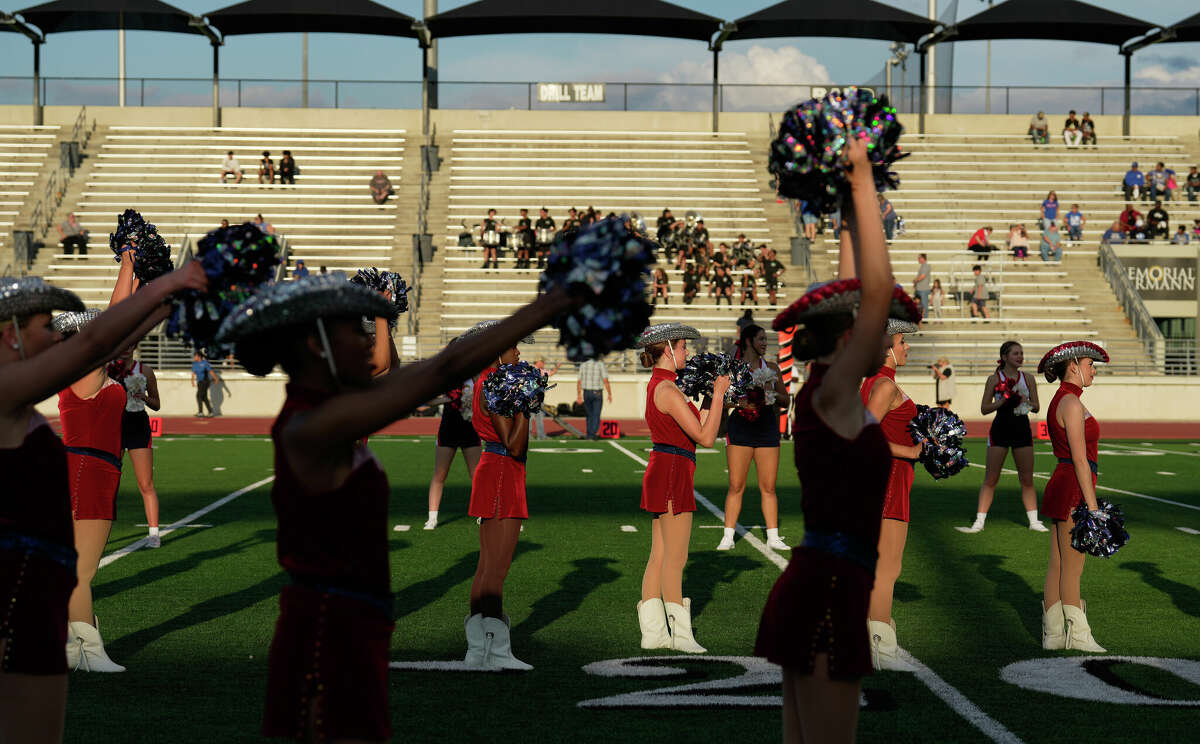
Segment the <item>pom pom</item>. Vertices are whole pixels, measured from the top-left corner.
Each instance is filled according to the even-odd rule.
[[[778,374],[772,369],[768,367],[759,367],[761,368],[751,370],[751,383],[753,387],[762,389],[764,401],[765,405],[773,405],[777,398],[775,384],[778,378]]]
[[[750,367],[742,360],[726,355],[707,352],[692,355],[678,375],[676,383],[685,396],[696,399],[711,395],[716,378],[723,375],[730,376],[730,386],[725,396],[725,401],[731,403],[747,397],[753,385]]]
[[[962,446],[962,440],[966,433],[965,424],[957,415],[947,409],[917,405],[917,415],[907,424],[914,443],[921,445],[922,449],[918,459],[935,479],[943,479],[957,474],[969,464]]]
[[[1098,511],[1091,512],[1083,501],[1072,511],[1073,526],[1071,532],[1071,540],[1072,548],[1079,552],[1103,558],[1110,558],[1129,541],[1130,535],[1125,529],[1125,519],[1120,507],[1102,499],[1097,499]]]
[[[268,235],[248,221],[240,226],[215,229],[198,241],[196,259],[200,261],[208,279],[208,289],[206,293],[190,290],[176,294],[167,326],[168,337],[181,337],[198,351],[206,350],[210,357],[224,356],[232,352],[232,345],[217,343],[216,336],[223,318],[251,296],[258,287],[272,280],[280,260],[280,248],[274,236]]]
[[[111,249],[114,253],[116,262],[120,262],[122,253],[132,248],[131,241],[136,234],[146,225],[144,218],[135,209],[127,209],[117,217],[117,227],[115,232],[109,235]]]
[[[646,298],[647,280],[650,274],[649,266],[655,262],[655,243],[627,229],[622,218],[610,217],[572,234],[567,234],[551,248],[546,267],[539,280],[539,294],[558,287],[574,292],[582,291],[587,298],[586,304],[557,316],[550,324],[560,331],[559,344],[565,347],[569,360],[576,361],[598,358],[611,351],[632,348],[647,325],[652,309]]]
[[[447,405],[459,413],[466,422],[471,421],[473,414],[473,381],[467,380],[461,385],[452,388],[444,393],[448,400]]]
[[[397,315],[408,311],[409,307],[407,296],[409,289],[399,273],[388,271],[382,271],[374,267],[360,269],[350,280],[352,283],[359,284],[379,293],[389,292],[396,309]],[[389,319],[389,327],[394,328],[396,324],[396,319]]]
[[[170,248],[158,232],[156,226],[147,222],[136,210],[128,209],[118,217],[117,231],[110,235],[110,247],[114,252],[116,262],[121,262],[121,254],[129,250],[134,251],[134,274],[142,285],[146,284],[161,276],[174,270],[174,266]]]
[[[844,150],[851,138],[865,139],[876,188],[880,191],[899,186],[898,176],[889,170],[893,163],[910,153],[901,151],[898,141],[903,130],[886,96],[876,98],[869,92],[852,87],[841,91],[832,91],[822,99],[812,99],[784,113],[776,139],[772,142],[768,158],[768,170],[777,178],[780,194],[805,201],[807,211],[818,213],[834,212],[850,189]]]
[[[548,375],[524,361],[511,364],[503,364],[487,377],[482,386],[481,392],[487,410],[500,416],[512,417],[519,413],[530,414],[541,409],[546,391],[554,386],[548,385]]]

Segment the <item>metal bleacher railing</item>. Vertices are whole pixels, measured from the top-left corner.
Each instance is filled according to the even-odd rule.
[[[75,160],[87,145],[96,126],[94,119],[90,128],[87,125],[86,106],[82,106],[73,124],[71,135],[64,143],[75,143],[75,145],[64,149],[58,167],[51,171],[41,197],[31,210],[30,223],[36,234],[45,235],[52,227],[57,211],[66,193],[68,181],[73,175],[78,164]]]
[[[1130,281],[1122,263],[1110,245],[1101,242],[1098,249],[1097,262],[1114,293],[1125,314],[1143,345],[1145,353],[1161,371],[1165,367],[1166,345],[1164,336],[1145,305],[1143,300]]]

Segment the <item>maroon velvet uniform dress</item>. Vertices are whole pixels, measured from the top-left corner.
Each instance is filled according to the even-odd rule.
[[[42,675],[65,674],[69,597],[76,583],[76,564],[65,446],[41,414],[33,412],[23,442],[16,448],[0,449],[0,470],[6,478],[4,494],[0,499],[0,637],[7,643],[0,665],[4,672]]]
[[[291,582],[280,594],[280,614],[270,652],[264,736],[302,738],[311,718],[319,738],[384,740],[391,737],[387,693],[390,644],[393,629],[387,523],[388,479],[368,447],[356,443],[353,470],[345,482],[335,490],[316,494],[305,489],[284,456],[279,438],[292,415],[314,408],[330,396],[288,383],[286,403],[271,430],[275,448],[275,479],[270,496],[278,519],[277,550],[279,565],[291,575]]]
[[[892,458],[882,428],[871,419],[853,440],[843,438],[826,425],[813,408],[812,399],[828,367],[814,364],[809,379],[797,395],[794,425],[795,461],[801,486],[806,533],[802,545],[793,549],[789,565],[770,593],[758,630],[755,654],[802,674],[812,674],[816,653],[827,653],[830,676],[837,679],[856,679],[872,672],[866,625],[870,592],[873,585],[883,502]]]
[[[655,367],[647,387],[645,420],[651,432],[652,449],[643,480],[641,508],[651,513],[660,514],[667,512],[669,501],[674,514],[697,511],[694,493],[695,444],[671,416],[659,410],[653,401],[657,386],[664,381],[675,382],[678,373]],[[698,410],[689,400],[688,407],[699,422],[700,416]]]
[[[485,518],[528,518],[526,494],[526,468],[524,456],[518,459],[507,454],[493,425],[489,413],[483,409],[483,383],[497,368],[489,367],[482,372],[475,384],[472,402],[472,425],[482,442],[484,450],[473,474],[471,495],[468,514],[473,517]]]
[[[893,457],[883,509],[882,518],[910,522],[910,495],[914,480],[914,461],[907,459]],[[907,428],[908,424],[917,414],[916,404],[901,390],[904,399],[901,405],[886,414],[880,424],[884,434],[889,443],[911,446],[914,442]],[[895,381],[896,371],[883,365],[876,374],[865,381],[860,391],[864,407],[868,404],[872,388],[879,379],[886,378]]]
[[[1081,397],[1082,389],[1074,384],[1062,382],[1050,404],[1047,413],[1047,424],[1054,454],[1059,461],[1043,493],[1042,513],[1049,518],[1062,521],[1069,519],[1071,511],[1084,500],[1074,468],[1066,430],[1057,420],[1057,408],[1062,398],[1069,394]],[[1096,481],[1098,469],[1098,443],[1100,435],[1100,426],[1094,416],[1088,414],[1084,420],[1085,449],[1094,485]]]
[[[73,516],[77,520],[115,520],[116,496],[120,484],[122,455],[121,436],[126,393],[122,385],[109,379],[95,396],[86,400],[79,398],[70,388],[60,391],[58,405],[68,461],[68,472]]]

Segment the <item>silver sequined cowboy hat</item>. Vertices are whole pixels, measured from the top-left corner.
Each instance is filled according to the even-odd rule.
[[[1037,371],[1041,375],[1062,361],[1087,357],[1092,358],[1095,362],[1108,363],[1110,359],[1106,351],[1094,343],[1080,340],[1063,343],[1051,349],[1046,353],[1038,364]]]
[[[335,274],[313,275],[296,280],[266,285],[230,313],[222,322],[216,337],[219,342],[229,342],[286,327],[315,321],[319,318],[343,316],[382,317],[390,320],[396,316],[395,306],[377,293],[348,281],[345,275],[339,272]]]
[[[84,303],[74,293],[47,283],[40,277],[0,277],[0,321],[55,311],[81,312],[86,309]]]
[[[646,328],[638,338],[635,346],[647,347],[660,342],[682,339],[698,339],[702,336],[696,328],[677,322],[652,325]]]
[[[913,322],[892,317],[888,317],[886,327],[886,334],[890,336],[896,334],[910,334],[919,332],[919,326]]]
[[[82,311],[72,312],[66,312],[53,317],[52,326],[55,331],[62,334],[72,334],[77,333],[100,315],[101,311],[93,309],[87,309]]]
[[[461,341],[495,326],[502,321],[494,319],[490,319],[477,322],[457,337],[456,341]],[[530,335],[521,339],[519,343],[530,344],[535,342],[534,336]]]

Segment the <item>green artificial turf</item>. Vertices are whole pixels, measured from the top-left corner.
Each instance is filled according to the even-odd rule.
[[[710,681],[732,686],[746,671],[740,660],[679,659],[670,652],[641,652],[635,610],[650,538],[648,517],[638,509],[642,465],[608,443],[536,442],[527,464],[530,513],[505,590],[515,653],[536,668],[527,674],[494,675],[396,669],[391,672],[391,712],[396,741],[558,742],[780,740],[778,707],[724,708],[712,695],[763,698],[780,694],[773,684],[640,696],[632,707],[582,708],[578,703]],[[284,576],[276,563],[269,483],[213,510],[164,538],[161,550],[137,550],[101,569],[95,583],[96,609],[111,657],[129,668],[121,675],[71,674],[67,742],[231,742],[256,740],[261,718],[267,657]],[[983,470],[972,466],[954,479],[936,482],[918,468],[907,549],[894,609],[901,644],[942,680],[1015,737],[1028,742],[1070,739],[1085,741],[1192,740],[1199,708],[1116,704],[1106,699],[1076,700],[1012,685],[1000,678],[1001,668],[1016,662],[1070,657],[1040,648],[1040,600],[1050,538],[1027,530],[1014,475],[1003,477],[985,532],[966,536],[952,527],[971,523]],[[1200,536],[1176,528],[1200,529],[1200,448],[1189,443],[1104,442],[1099,484],[1176,503],[1099,491],[1124,507],[1132,540],[1113,560],[1088,559],[1082,584],[1095,637],[1112,655],[1188,659],[1200,670]],[[478,546],[477,527],[465,514],[470,483],[460,459],[452,470],[437,531],[422,531],[434,445],[430,438],[378,438],[372,442],[392,481],[391,525],[409,525],[408,531],[389,531],[397,619],[391,658],[398,662],[461,660],[464,649],[463,621]],[[697,512],[684,588],[693,602],[697,638],[713,657],[747,657],[752,649],[761,607],[781,569],[742,539],[730,553],[713,550],[721,535],[718,518],[702,508]],[[260,438],[178,438],[158,442],[156,474],[164,526],[271,474],[271,444]],[[867,704],[859,719],[859,741],[985,742],[984,733],[913,674],[882,673],[864,679]],[[1200,682],[1136,663],[1103,664],[1104,679],[1152,698],[1200,701]],[[603,677],[583,670],[591,663],[645,655],[667,657],[681,675],[655,678]],[[784,443],[779,479],[782,534],[794,545],[802,537],[803,525],[790,443]],[[109,551],[128,545],[145,534],[140,498],[127,466]],[[722,445],[697,457],[696,489],[721,508],[728,485]],[[752,470],[740,523],[763,524]],[[1055,465],[1047,445],[1038,443],[1035,471],[1047,474]],[[645,459],[648,441],[622,439],[621,446]],[[968,451],[973,462],[983,462],[984,444],[973,440]]]

